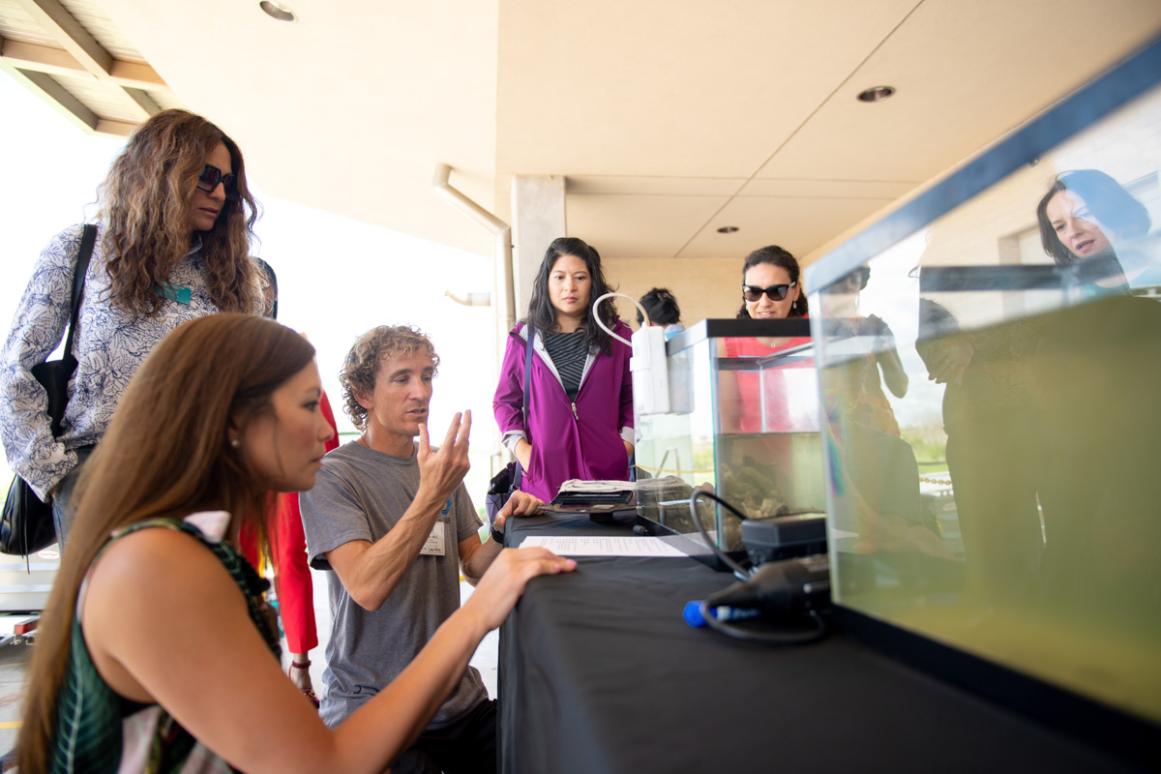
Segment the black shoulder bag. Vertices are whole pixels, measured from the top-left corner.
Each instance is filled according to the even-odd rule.
[[[491,524],[494,520],[496,514],[503,508],[513,491],[519,488],[523,473],[520,463],[514,460],[490,480],[485,502],[486,513]],[[527,336],[524,361],[524,381],[522,401],[522,412],[525,437],[531,441],[528,426],[528,407],[529,403],[531,362],[535,332],[530,324],[526,326]]]
[[[30,486],[19,476],[13,477],[0,517],[0,553],[26,556],[53,544],[57,539],[51,505],[40,500]],[[77,323],[86,274],[95,243],[97,227],[86,223],[73,275],[70,323],[61,360],[43,362],[32,368],[32,374],[47,392],[47,409],[54,438],[61,434],[64,415],[68,399],[68,383],[77,366],[77,361],[72,352],[73,338]]]

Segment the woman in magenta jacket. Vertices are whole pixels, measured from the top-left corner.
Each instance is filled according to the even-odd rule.
[[[633,406],[629,361],[631,348],[611,337],[599,327],[590,309],[592,300],[608,292],[598,252],[579,238],[558,238],[549,246],[535,279],[527,317],[510,332],[493,405],[505,446],[517,457],[524,472],[520,489],[549,502],[568,479],[627,480],[633,439]],[[599,313],[606,326],[627,340],[632,333],[628,326],[619,320],[611,300],[602,302]],[[534,330],[529,389],[527,425],[523,415],[524,363],[530,328]]]

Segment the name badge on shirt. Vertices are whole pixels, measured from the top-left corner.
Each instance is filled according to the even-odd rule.
[[[424,544],[420,552],[421,556],[445,556],[445,522],[440,521],[436,521],[433,526],[432,530]]]

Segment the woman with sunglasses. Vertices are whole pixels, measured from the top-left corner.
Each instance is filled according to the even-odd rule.
[[[770,245],[755,250],[746,257],[743,266],[742,292],[743,302],[736,316],[741,319],[781,319],[808,316],[807,299],[801,288],[799,263],[791,253],[777,245]]]
[[[0,434],[11,468],[25,479],[42,499],[52,502],[58,537],[63,542],[71,521],[70,497],[81,466],[103,435],[120,398],[138,366],[158,341],[182,322],[219,311],[261,312],[263,301],[260,273],[247,254],[257,207],[247,187],[243,158],[237,144],[211,122],[183,110],[166,110],[152,117],[135,132],[111,169],[100,192],[101,206],[96,238],[87,272],[72,353],[78,362],[70,384],[62,434],[55,438],[48,423],[46,392],[31,371],[57,348],[69,324],[71,291],[84,228],[73,226],[55,236],[41,255],[20,302],[0,360]]]
[[[807,317],[808,307],[801,285],[799,264],[790,252],[777,245],[769,245],[751,252],[744,261],[742,272],[742,304],[736,315],[739,319],[771,320]],[[722,418],[728,429],[743,432],[755,432],[762,429],[760,384],[756,373],[723,371],[721,375],[723,396],[737,394],[737,401],[723,400]],[[722,355],[726,357],[763,357],[779,351],[809,343],[809,337],[783,338],[727,338],[722,341]],[[779,396],[767,394],[767,425],[790,423],[788,415],[779,419],[777,406],[786,404]],[[767,386],[767,392],[778,389],[776,380],[771,380]]]

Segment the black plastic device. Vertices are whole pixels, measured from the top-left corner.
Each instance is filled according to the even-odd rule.
[[[741,523],[741,537],[751,563],[755,566],[774,561],[817,554],[825,554],[827,549],[826,516],[822,513],[809,513],[768,519],[747,519]]]

